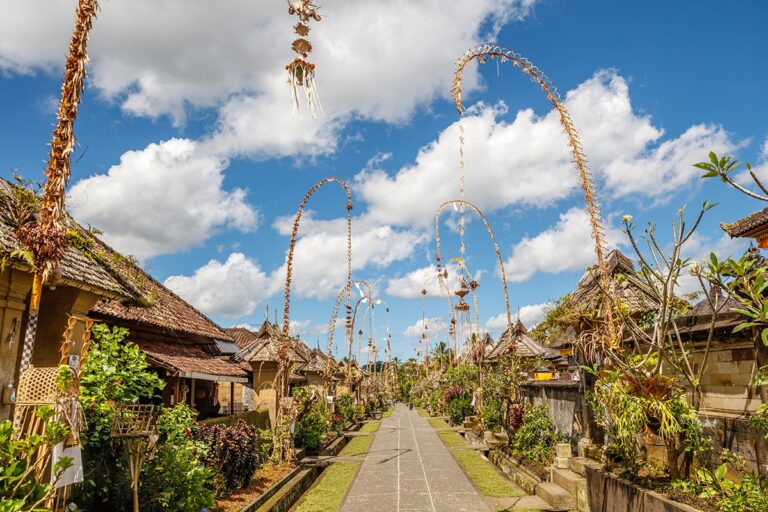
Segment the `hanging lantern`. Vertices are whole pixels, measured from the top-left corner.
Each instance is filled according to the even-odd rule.
[[[322,113],[322,108],[320,104],[315,81],[315,65],[307,59],[313,48],[307,37],[310,31],[309,20],[320,21],[322,17],[317,13],[318,7],[310,0],[288,0],[289,7],[288,11],[290,15],[296,15],[300,20],[294,27],[294,31],[299,37],[292,42],[291,49],[299,55],[285,67],[289,75],[288,82],[291,88],[295,111],[300,112],[298,88],[304,88],[307,104],[314,119],[318,111]]]

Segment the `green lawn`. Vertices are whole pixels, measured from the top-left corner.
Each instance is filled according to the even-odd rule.
[[[466,445],[467,443],[466,441],[461,435],[454,431],[442,431],[437,433],[447,447],[454,447]]]
[[[349,457],[365,455],[368,451],[373,441],[373,436],[369,435],[364,436],[356,436],[351,438],[351,439],[338,455],[344,457]]]
[[[384,418],[388,418],[392,416],[393,410],[392,408],[389,408],[387,411],[383,412],[382,416],[383,420]]]
[[[431,426],[436,429],[448,429],[452,428],[442,419],[438,418],[429,418],[428,421]]]
[[[370,421],[363,425],[363,426],[360,430],[360,432],[370,433],[374,433],[375,432],[379,429],[381,422],[380,420],[373,420],[375,421]]]
[[[424,409],[419,407],[417,410],[418,415],[422,417],[427,417],[429,416],[428,412]]]
[[[328,512],[338,510],[341,506],[347,490],[353,481],[360,464],[355,462],[339,462],[333,464],[324,471],[316,485],[308,491],[295,508],[295,512]]]
[[[484,495],[497,498],[522,496],[522,493],[512,484],[507,479],[500,475],[490,462],[484,459],[478,451],[474,450],[454,450],[451,453],[477,487]]]

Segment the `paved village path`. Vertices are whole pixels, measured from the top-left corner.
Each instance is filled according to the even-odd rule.
[[[383,420],[342,508],[342,512],[485,512],[489,510],[483,498],[475,489],[427,420],[403,404],[397,404],[391,416]]]

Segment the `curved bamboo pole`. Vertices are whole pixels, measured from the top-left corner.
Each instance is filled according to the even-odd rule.
[[[353,285],[363,285],[367,288],[369,297],[372,297],[372,287],[367,281],[358,279],[349,281],[342,289],[338,295],[332,313],[329,325],[328,334],[328,354],[332,354],[333,345],[333,341],[335,330],[335,326],[341,301],[344,296],[347,296],[346,315],[346,329],[347,341],[350,347],[353,342],[352,337],[354,323],[353,319],[351,303],[351,289]]]
[[[603,341],[608,348],[614,347],[618,342],[618,336],[612,313],[614,304],[609,296],[610,291],[609,280],[604,258],[605,247],[603,222],[591,175],[576,128],[555,87],[541,70],[517,52],[497,46],[487,44],[471,49],[457,61],[455,73],[451,91],[459,114],[463,116],[462,91],[461,83],[464,69],[468,63],[475,59],[484,64],[489,58],[499,58],[502,62],[510,61],[540,87],[559,114],[561,124],[568,139],[574,163],[578,171],[588,213],[590,217],[592,235],[599,273],[599,279],[603,294],[603,306],[608,339]]]
[[[345,328],[348,337],[351,330],[351,306],[349,305],[351,301],[351,281],[341,289],[337,297],[332,313],[328,330],[328,336],[327,353],[329,357],[332,357],[333,345],[333,341],[338,312],[342,300],[346,295],[347,301]],[[324,375],[324,385],[329,388],[332,375],[332,369],[330,363],[326,368]]]
[[[478,207],[469,201],[461,200],[453,200],[443,203],[437,210],[435,216],[435,230],[437,251],[436,255],[438,274],[442,277],[441,271],[442,267],[441,245],[439,233],[439,222],[440,216],[444,209],[450,206],[462,206],[475,212],[482,221],[486,228],[490,236],[493,243],[500,268],[503,288],[505,301],[505,308],[508,328],[510,333],[512,329],[511,312],[509,302],[507,281],[501,251],[493,231],[486,217]]]
[[[313,194],[324,185],[334,182],[340,184],[346,193],[347,225],[347,285],[351,288],[352,250],[351,216],[353,207],[351,190],[343,179],[335,177],[328,177],[317,182],[308,190],[300,204],[294,220],[286,263],[286,278],[284,292],[284,306],[282,331],[281,335],[282,339],[277,355],[278,369],[275,379],[277,424],[280,425],[281,413],[281,400],[288,392],[290,364],[289,354],[292,343],[290,336],[290,292],[292,280],[293,258],[301,219],[305,206]],[[284,452],[280,446],[281,459]],[[350,307],[348,299],[347,306],[348,311]]]

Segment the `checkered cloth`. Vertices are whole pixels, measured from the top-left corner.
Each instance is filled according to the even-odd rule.
[[[28,324],[25,336],[19,375],[23,374],[26,369],[31,365],[35,339],[38,323],[38,315],[35,313],[30,313]]]

